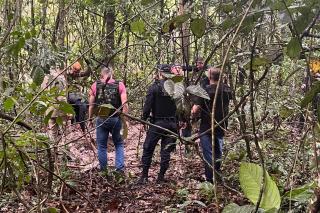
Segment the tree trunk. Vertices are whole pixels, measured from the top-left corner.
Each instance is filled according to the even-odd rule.
[[[115,35],[113,31],[115,27],[115,8],[113,0],[112,2],[111,0],[110,4],[104,13],[105,32],[106,37],[105,44],[105,58],[103,62],[106,63],[110,62],[109,63],[112,67],[113,65],[113,59],[109,59],[112,55],[114,49]]]
[[[162,37],[161,30],[158,32],[158,45],[157,60],[159,65],[161,63],[160,59],[161,61],[162,41]],[[162,26],[162,23],[161,22],[163,18],[164,8],[164,0],[161,0],[160,3],[160,17],[159,17],[161,21],[159,23],[159,28],[160,30]]]
[[[60,0],[59,3],[59,7],[57,17],[56,16],[55,28],[53,32],[52,39],[52,45],[56,46],[56,45],[60,48],[62,48],[64,46],[65,30],[65,19],[66,15],[65,0]]]

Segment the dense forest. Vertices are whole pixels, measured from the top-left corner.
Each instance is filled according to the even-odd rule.
[[[266,212],[320,212],[320,170],[319,166],[320,126],[320,0],[82,0],[0,0],[0,208],[0,212],[219,212],[227,213]],[[87,101],[91,84],[99,79],[101,66],[113,67],[114,78],[122,81],[126,87],[129,109],[122,117],[128,121],[123,127],[121,135],[125,138],[125,174],[114,173],[112,166],[115,160],[113,143],[108,143],[109,168],[107,172],[99,172],[95,128],[89,125],[88,113],[84,121],[84,131],[67,119],[75,115],[74,107],[65,99],[70,89],[75,85]],[[149,86],[155,81],[156,68],[161,64],[174,64],[183,67],[183,78],[169,77],[172,96],[177,100],[178,111],[188,120],[192,120],[192,135],[188,137],[164,129],[176,142],[176,148],[171,154],[171,162],[167,174],[168,182],[159,185],[155,180],[160,164],[160,149],[156,147],[148,183],[142,186],[135,183],[141,172],[141,157],[147,128],[155,125],[140,118]],[[206,67],[220,67],[221,74],[218,82],[228,84],[232,92],[227,118],[229,123],[225,133],[220,180],[214,178],[212,183],[204,181],[203,155],[199,143],[198,122],[193,121],[190,111],[192,106],[191,96],[208,97],[199,86],[201,77],[206,75],[206,70],[199,71],[195,77],[192,71],[200,57]],[[90,74],[75,82],[69,80],[63,91],[54,86],[61,75],[67,77],[76,61],[83,71],[88,70]],[[61,112],[56,118],[59,141],[48,136],[48,128],[53,112],[52,108]],[[48,77],[55,69],[59,73],[54,77]],[[217,123],[212,122],[211,131]],[[214,169],[213,176],[218,177]]]

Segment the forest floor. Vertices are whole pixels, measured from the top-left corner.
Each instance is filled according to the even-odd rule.
[[[185,150],[183,145],[178,145],[175,152],[173,152],[170,167],[166,175],[168,182],[163,184],[157,184],[156,181],[160,161],[159,152],[159,145],[156,149],[155,155],[153,159],[153,163],[149,173],[149,181],[145,186],[137,185],[136,182],[141,172],[140,163],[142,148],[145,136],[144,131],[140,131],[141,124],[132,124],[129,128],[128,138],[125,142],[126,170],[124,177],[114,172],[109,172],[109,175],[99,172],[96,152],[87,140],[82,139],[70,144],[63,152],[69,157],[62,162],[56,168],[56,173],[60,175],[74,190],[64,184],[57,179],[54,183],[54,191],[46,201],[46,208],[51,207],[62,210],[60,212],[218,212],[222,210],[224,206],[232,202],[242,205],[249,203],[240,191],[239,185],[238,174],[239,163],[243,158],[243,149],[237,150],[233,153],[228,153],[229,158],[233,158],[236,160],[224,160],[223,169],[224,182],[218,184],[218,191],[219,209],[214,198],[214,194],[209,183],[204,182],[204,171],[202,162],[200,158],[194,151],[188,155],[185,154]],[[17,198],[14,202],[9,202],[5,205],[1,205],[0,212],[23,212],[23,206]],[[112,141],[108,142],[108,163],[110,171],[112,170],[114,163],[114,149]],[[29,189],[22,192],[23,199],[27,199],[29,203],[35,203],[39,201],[34,200],[35,191],[30,186]],[[78,137],[82,134],[76,128],[69,129],[65,138],[65,142],[70,141]],[[235,138],[225,137],[225,147],[235,147],[231,149],[237,149],[234,142]]]

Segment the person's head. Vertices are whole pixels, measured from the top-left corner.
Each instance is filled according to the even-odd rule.
[[[112,78],[113,69],[110,67],[103,66],[101,69],[100,78],[103,80],[107,80]]]
[[[196,67],[199,69],[203,69],[204,65],[204,59],[202,57],[198,57],[195,62],[196,63]]]
[[[81,66],[80,61],[79,63],[78,61],[74,63],[71,67],[71,69],[73,73],[80,72],[81,68]]]
[[[171,68],[171,73],[178,76],[182,76],[183,75],[183,71],[181,66],[179,65],[173,65]]]
[[[157,64],[156,70],[157,70],[155,79],[158,80],[164,79],[165,78],[164,73],[169,73],[171,72],[171,68],[170,65],[166,64],[159,64],[158,66]]]
[[[208,76],[209,80],[215,82],[219,81],[221,71],[220,68],[213,67],[209,67],[208,72]]]

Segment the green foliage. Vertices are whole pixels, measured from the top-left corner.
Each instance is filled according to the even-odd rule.
[[[302,101],[301,102],[300,106],[303,108],[305,108],[313,99],[320,91],[320,82],[318,81],[314,83],[311,88],[306,94]]]
[[[33,69],[33,72],[31,74],[33,81],[37,86],[41,85],[43,81],[45,76],[45,72],[44,71],[41,67],[37,66]]]
[[[63,101],[59,102],[59,110],[60,110],[66,114],[70,114],[74,115],[75,113],[73,108],[71,104],[70,104],[66,102]]]
[[[18,55],[22,48],[24,47],[25,43],[25,39],[24,37],[20,37],[14,44],[10,45],[9,50],[8,48],[8,52],[12,54],[13,56],[18,57]]]
[[[52,207],[50,207],[46,209],[46,212],[49,213],[58,213],[61,211],[59,209]]]
[[[210,98],[207,92],[199,85],[192,85],[186,88],[186,92],[188,92],[188,93],[196,96],[199,97],[210,100]]]
[[[116,109],[110,104],[103,104],[99,106],[98,106],[96,110],[96,115],[102,117],[106,117],[110,116],[111,110],[112,110]]]
[[[7,111],[11,111],[14,107],[16,103],[17,105],[17,101],[12,97],[7,97],[4,102],[3,105],[4,110]]]
[[[302,50],[301,47],[299,38],[295,37],[293,37],[289,42],[287,45],[287,52],[286,52],[288,56],[292,59],[296,59],[299,58],[301,51]]]
[[[193,19],[191,22],[190,27],[192,32],[197,38],[201,38],[204,34],[206,29],[206,22],[204,18],[196,18],[198,19]]]
[[[281,118],[285,119],[289,117],[294,113],[294,109],[293,108],[288,106],[282,105],[279,110],[279,114]]]
[[[311,182],[313,183],[309,183],[291,190],[285,193],[284,197],[290,200],[295,201],[302,203],[308,202],[308,201],[314,194],[314,190],[317,186],[315,182]]]
[[[259,165],[251,163],[241,163],[239,174],[241,188],[246,196],[252,203],[256,204],[258,200],[262,183],[263,173],[262,169]],[[260,207],[267,210],[275,208],[279,210],[281,202],[280,194],[277,186],[273,180],[272,180],[267,171],[266,170],[265,188],[260,205]]]
[[[141,4],[144,6],[145,6],[153,2],[155,0],[141,0]]]
[[[271,63],[269,59],[262,57],[253,57],[252,64],[252,70],[256,71],[260,67],[264,67],[270,64]],[[244,68],[248,70],[250,69],[251,64],[250,60],[245,66],[244,64]]]
[[[267,4],[272,8],[270,9],[277,10],[284,10],[288,7],[292,5],[291,4],[295,1],[293,0],[280,0],[282,1],[276,0],[267,0]]]
[[[49,121],[51,118],[54,111],[55,110],[52,110],[48,112],[48,115],[47,113],[44,119],[44,123],[47,124],[49,123]]]
[[[233,11],[234,9],[233,3],[229,2],[231,3],[223,3],[219,5],[219,10],[225,13],[229,13]]]
[[[137,33],[141,34],[145,32],[145,25],[144,21],[140,20],[136,20],[136,21],[130,23],[130,27],[131,31]]]
[[[212,183],[208,182],[204,182],[200,184],[200,191],[199,191],[201,196],[205,197],[207,201],[211,201],[214,197],[214,187]]]
[[[187,188],[181,188],[176,191],[176,195],[179,201],[182,202],[180,201],[185,201],[187,198],[189,194],[189,192]]]
[[[250,213],[254,211],[255,210],[255,206],[250,205],[240,206],[234,203],[232,203],[228,205],[223,209],[222,213]],[[261,210],[257,211],[260,212],[261,212]]]
[[[173,18],[169,21],[164,24],[162,30],[164,33],[171,32],[175,29],[179,27],[191,17],[191,15],[189,14],[182,14],[184,15],[180,15]]]

